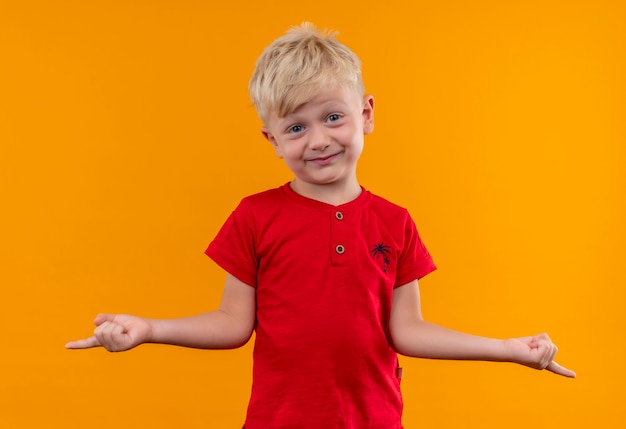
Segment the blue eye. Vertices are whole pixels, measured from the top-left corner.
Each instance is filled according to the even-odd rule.
[[[330,114],[327,119],[329,122],[333,122],[339,120],[340,118],[341,117],[337,114]]]
[[[303,130],[303,126],[299,125],[295,125],[291,127],[287,130],[291,133],[298,133],[302,131]]]

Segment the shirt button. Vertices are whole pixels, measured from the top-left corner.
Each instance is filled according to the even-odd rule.
[[[337,220],[343,220],[344,218],[344,214],[343,216],[342,212],[337,212],[336,211],[335,216]]]
[[[343,245],[337,245],[335,248],[336,252],[339,254],[343,254],[345,251],[345,249]]]

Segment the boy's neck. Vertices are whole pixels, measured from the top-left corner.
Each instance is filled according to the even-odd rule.
[[[291,189],[298,194],[310,199],[337,206],[353,201],[361,194],[362,188],[356,180],[346,183],[336,183],[324,185],[313,185],[294,179],[290,184]]]

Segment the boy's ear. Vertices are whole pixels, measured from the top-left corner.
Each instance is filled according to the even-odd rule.
[[[369,134],[373,132],[374,128],[374,98],[370,95],[366,95],[363,100],[363,121],[364,119],[363,130],[364,134]]]
[[[262,127],[261,132],[265,139],[267,139],[271,144],[274,149],[276,154],[278,158],[282,158],[283,157],[279,147],[276,140],[274,136],[266,127]]]

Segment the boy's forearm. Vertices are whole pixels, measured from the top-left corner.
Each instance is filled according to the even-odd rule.
[[[240,347],[249,341],[252,331],[251,327],[245,326],[240,322],[227,313],[221,310],[216,310],[194,316],[177,319],[150,319],[149,322],[152,328],[152,334],[147,342],[205,349],[228,349]]]
[[[504,340],[483,337],[467,334],[449,329],[423,320],[417,320],[397,329],[393,336],[394,347],[399,354],[414,357],[436,359],[469,360],[502,361],[510,361],[511,359]]]

